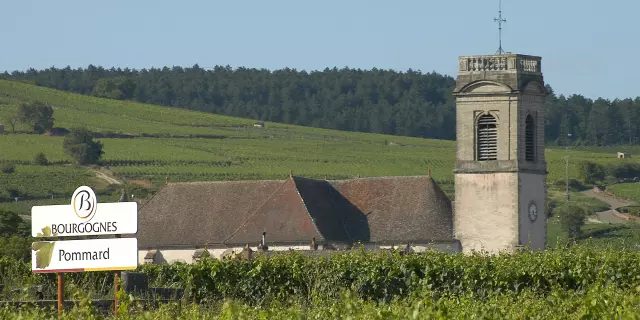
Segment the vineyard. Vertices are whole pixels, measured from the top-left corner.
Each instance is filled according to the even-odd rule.
[[[426,175],[430,169],[432,175],[449,196],[453,197],[453,171],[455,156],[455,141],[449,141],[330,130],[265,122],[265,128],[256,128],[250,120],[124,101],[111,100],[79,95],[16,82],[0,80],[0,122],[5,123],[15,113],[20,102],[32,100],[45,101],[54,107],[55,127],[69,128],[79,125],[87,126],[97,134],[104,147],[100,164],[123,181],[144,180],[152,184],[151,191],[155,190],[166,181],[236,180],[259,179],[285,179],[291,170],[297,175],[317,178],[340,179],[358,177],[396,175]],[[16,173],[1,175],[0,207],[26,214],[33,203],[45,203],[52,193],[62,196],[70,193],[74,185],[87,184],[99,190],[106,187],[84,168],[70,168],[70,158],[62,150],[62,137],[18,133],[0,135],[0,162],[11,162],[17,164]],[[617,159],[613,148],[606,149],[571,147],[566,151],[562,149],[547,149],[546,156],[549,171],[548,183],[562,185],[565,178],[565,154],[569,155],[569,178],[577,178],[581,161],[602,163],[629,162],[634,159]],[[33,165],[33,159],[38,152],[43,152],[52,165],[42,167]],[[17,123],[15,131],[28,130],[23,125]],[[61,202],[55,197],[48,200],[52,204]],[[13,128],[5,125],[5,131],[10,133]],[[12,201],[17,193],[20,201]],[[626,148],[625,152],[637,151]]]
[[[223,319],[256,318],[263,319],[268,314],[282,320],[298,314],[329,319],[346,317],[384,319],[388,316],[404,318],[413,315],[419,318],[485,318],[594,319],[628,317],[635,319],[640,316],[640,252],[608,247],[576,246],[569,249],[563,248],[541,252],[525,252],[492,256],[476,255],[467,256],[433,252],[423,254],[375,253],[356,250],[320,259],[291,254],[251,260],[204,260],[194,264],[142,265],[138,271],[148,275],[150,284],[167,287],[179,287],[185,289],[183,299],[188,305],[170,310],[167,306],[146,314],[126,302],[122,312],[134,318],[145,318],[171,311],[186,316],[193,313]],[[4,259],[0,261],[0,279],[11,286],[43,284],[45,299],[54,295],[55,275],[32,275],[28,264]],[[105,297],[113,294],[109,285],[113,280],[113,273],[95,272],[80,274],[69,274],[67,292],[70,297],[78,289],[87,298]],[[8,317],[42,311],[18,311],[5,308],[0,314]],[[28,295],[14,296],[5,289],[2,294],[5,299],[32,299]]]
[[[617,196],[622,198],[631,200],[636,202],[640,205],[640,183],[621,183],[619,184],[615,184],[607,187],[607,191],[611,192]]]
[[[585,319],[618,318],[640,319],[640,254],[636,247],[640,240],[640,228],[592,224],[585,226],[584,244],[563,249],[560,228],[555,217],[548,225],[552,245],[559,244],[558,248],[536,253],[527,252],[495,256],[461,256],[433,252],[422,255],[389,253],[342,253],[328,258],[314,259],[293,254],[254,260],[206,260],[195,264],[145,265],[139,268],[155,286],[185,288],[184,305],[164,306],[154,311],[140,311],[135,305],[123,304],[123,318],[138,319],[210,318],[229,319],[351,318],[355,319],[434,318],[443,319],[498,318]],[[96,190],[101,201],[117,201],[122,186],[109,185],[96,177],[91,168],[74,166],[62,148],[63,137],[28,134],[24,125],[6,126],[7,121],[15,113],[20,102],[37,99],[53,105],[56,127],[68,128],[82,124],[94,131],[105,147],[99,165],[127,184],[131,181],[149,181],[151,193],[168,181],[283,179],[288,177],[291,169],[295,175],[317,178],[340,179],[357,177],[431,174],[450,197],[454,196],[455,141],[448,141],[340,131],[265,122],[265,128],[256,128],[250,120],[130,102],[94,98],[0,79],[0,122],[5,124],[5,134],[0,134],[0,162],[15,164],[15,172],[0,173],[0,209],[28,215],[32,206],[68,203],[71,194],[78,185],[88,185]],[[636,159],[616,159],[615,151],[638,153],[640,148],[588,148],[572,147],[546,150],[550,199],[562,201],[565,175],[565,156],[569,155],[569,177],[577,180],[582,160],[605,164],[632,162]],[[29,263],[0,258],[0,287],[2,299],[15,300],[34,299],[26,292],[12,289],[43,284],[45,299],[54,298],[55,276],[31,274]],[[112,273],[94,272],[68,275],[67,296],[77,293],[86,298],[111,297]],[[0,318],[49,318],[55,315],[43,310],[0,307]],[[612,185],[608,190],[619,196],[640,201],[640,183]],[[575,192],[571,198],[595,210],[606,210],[607,205]],[[81,304],[67,318],[88,318],[93,311]],[[44,153],[50,165],[36,165],[33,158],[40,152]]]
[[[297,175],[319,178],[339,179],[357,177],[393,175],[426,175],[431,168],[431,174],[451,196],[452,195],[455,146],[453,142],[425,140],[415,144],[396,145],[379,141],[329,138],[325,136],[300,136],[292,134],[271,138],[257,139],[252,137],[227,139],[187,138],[136,138],[132,139],[102,138],[104,153],[101,164],[123,179],[144,179],[153,181],[155,186],[159,186],[167,179],[171,181],[270,179],[285,179],[291,169]],[[0,135],[0,144],[10,152],[0,154],[0,159],[23,164],[18,166],[15,173],[2,178],[5,186],[20,189],[23,196],[46,196],[52,183],[66,180],[52,179],[53,174],[67,170],[70,159],[62,153],[62,137],[54,137],[20,134],[10,135]],[[552,150],[547,153],[550,183],[564,180],[564,152]],[[608,159],[601,153],[572,151],[570,155],[570,177],[577,177],[579,163],[584,160],[606,162],[623,159]],[[43,152],[49,160],[61,164],[41,168],[29,164],[37,152]],[[31,182],[18,186],[11,181],[21,181],[28,176]],[[61,189],[68,193],[72,182]],[[82,168],[75,168],[72,172],[82,172]],[[42,175],[34,172],[37,167]]]

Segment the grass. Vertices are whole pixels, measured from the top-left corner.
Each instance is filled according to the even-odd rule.
[[[606,190],[612,193],[621,198],[622,198],[634,201],[640,205],[640,183],[620,183],[608,186],[607,186]]]
[[[580,205],[586,208],[588,212],[596,212],[605,211],[609,209],[609,205],[596,198],[589,197],[576,190],[570,190],[570,202],[576,204]],[[554,201],[558,203],[562,203],[566,202],[566,192],[564,189],[560,189],[553,187],[548,187],[548,196],[550,201]]]

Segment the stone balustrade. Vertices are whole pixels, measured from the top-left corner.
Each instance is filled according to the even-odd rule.
[[[459,57],[459,73],[489,71],[514,71],[528,73],[541,73],[541,58],[539,57],[513,54],[505,54],[501,55],[468,56]]]

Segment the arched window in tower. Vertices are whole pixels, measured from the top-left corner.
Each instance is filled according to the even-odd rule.
[[[497,119],[492,115],[487,114],[480,117],[477,124],[477,149],[478,161],[497,160]]]
[[[529,114],[526,118],[525,127],[525,160],[528,161],[533,162],[535,158],[535,125],[533,117]]]

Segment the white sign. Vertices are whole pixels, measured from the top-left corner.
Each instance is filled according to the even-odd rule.
[[[88,187],[82,186],[75,191],[70,205],[60,205],[38,206],[32,207],[32,237],[54,237],[96,235],[137,234],[137,202],[97,203],[97,199],[93,191]]]
[[[61,241],[53,241],[49,242],[45,241],[32,243],[32,272],[37,273],[102,271],[109,270],[133,270],[137,268],[138,261],[137,238],[113,238],[111,239],[77,240]]]

